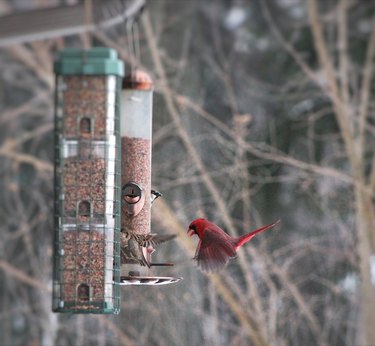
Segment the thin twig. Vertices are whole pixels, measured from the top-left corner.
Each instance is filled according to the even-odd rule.
[[[308,12],[311,29],[314,39],[314,45],[317,52],[320,63],[326,76],[328,89],[326,91],[333,104],[337,121],[340,128],[341,134],[344,141],[347,154],[353,170],[357,177],[360,169],[361,160],[357,154],[354,146],[348,111],[342,101],[339,92],[334,70],[332,58],[329,55],[325,39],[324,40],[323,29],[319,17],[316,0],[308,0],[307,3]]]
[[[375,52],[375,18],[372,21],[372,29],[370,37],[368,43],[365,61],[362,72],[362,82],[360,91],[359,114],[359,148],[361,148],[361,155],[364,154],[366,119],[368,115],[368,111],[371,92],[371,83],[373,76],[373,71]],[[374,165],[371,170],[375,170]]]
[[[349,90],[348,75],[349,71],[348,60],[348,52],[347,15],[348,7],[348,0],[341,0],[339,7],[338,14],[338,41],[339,63],[339,67],[341,83],[341,96],[345,107],[349,110],[350,105],[349,102]]]

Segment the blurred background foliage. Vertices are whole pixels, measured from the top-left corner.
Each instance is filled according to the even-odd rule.
[[[2,345],[257,345],[375,345],[375,228],[374,205],[375,178],[374,135],[375,131],[374,72],[375,38],[374,1],[348,0],[150,0],[138,20],[140,55],[135,57],[129,49],[129,39],[125,23],[87,33],[5,45],[0,50],[0,282],[0,332]],[[122,292],[122,310],[119,316],[59,315],[51,313],[53,209],[53,120],[54,90],[53,59],[63,47],[86,47],[91,45],[117,48],[128,70],[133,66],[142,68],[152,75],[154,81],[153,186],[165,195],[153,207],[153,231],[159,233],[178,232],[178,240],[160,247],[156,258],[176,262],[173,268],[156,270],[158,275],[184,276],[184,282],[164,287],[123,287]],[[280,218],[282,222],[278,229],[257,236],[221,274],[207,276],[198,271],[191,260],[196,242],[184,234],[191,219],[206,216],[232,234],[240,234]],[[72,6],[80,1],[34,0],[0,0],[0,15],[8,15],[56,6]]]

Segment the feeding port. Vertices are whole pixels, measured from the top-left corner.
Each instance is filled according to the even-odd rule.
[[[57,312],[94,313],[118,313],[120,308],[120,245],[119,241],[120,229],[120,170],[119,101],[123,69],[123,64],[117,57],[115,50],[104,48],[94,48],[87,51],[76,49],[67,49],[61,52],[55,66],[56,79],[55,120],[55,223],[53,309]]]

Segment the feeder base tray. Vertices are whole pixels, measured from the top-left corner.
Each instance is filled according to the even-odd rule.
[[[183,279],[182,277],[178,278],[172,277],[158,277],[138,276],[121,276],[120,281],[120,285],[163,285],[175,283]]]

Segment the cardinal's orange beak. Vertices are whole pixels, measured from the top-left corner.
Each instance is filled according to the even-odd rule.
[[[195,234],[195,230],[191,228],[190,227],[187,231],[188,235],[191,237]]]

